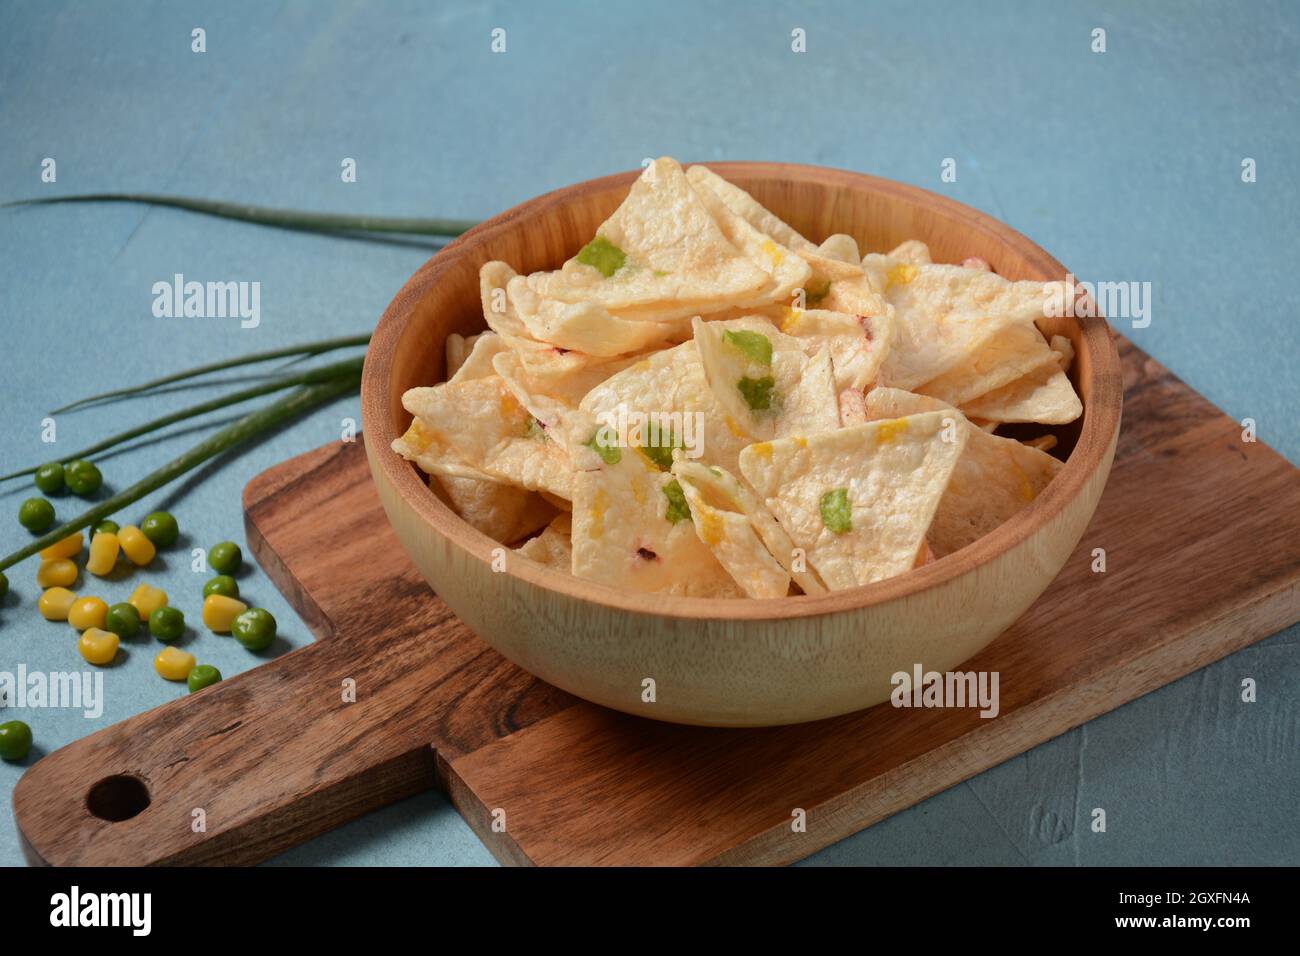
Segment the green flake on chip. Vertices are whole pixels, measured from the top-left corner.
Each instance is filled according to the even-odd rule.
[[[669,430],[661,430],[651,427],[650,432],[650,443],[639,447],[640,452],[661,471],[667,471],[671,469],[673,462],[673,449],[685,447],[680,438],[676,436]]]
[[[617,444],[602,442],[602,433],[605,429],[601,428],[596,431],[586,445],[598,454],[607,465],[617,465],[621,460],[621,450]]]
[[[820,511],[823,522],[827,529],[837,535],[849,532],[852,528],[851,509],[846,488],[837,488],[823,494],[820,500]]]
[[[606,278],[610,277],[625,265],[626,259],[625,253],[602,236],[598,236],[583,247],[577,255],[577,261],[594,267]]]
[[[668,501],[665,517],[670,523],[675,524],[682,520],[690,520],[691,512],[682,488],[678,480],[674,479],[664,485],[662,491]]]
[[[805,304],[810,307],[818,304],[828,296],[831,288],[831,280],[827,279],[821,286],[813,288],[807,288],[805,291]]]
[[[773,349],[771,341],[768,337],[760,333],[744,329],[740,330],[724,330],[723,337],[725,342],[735,348],[751,360],[766,366],[771,367]]]
[[[742,377],[737,384],[737,388],[751,409],[756,410],[765,410],[770,408],[772,395],[775,384],[773,377],[765,376],[761,378]]]

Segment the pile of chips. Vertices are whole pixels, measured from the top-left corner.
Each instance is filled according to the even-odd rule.
[[[626,590],[692,596],[766,598],[825,593],[889,578],[967,546],[1029,504],[1061,468],[1050,433],[1027,443],[995,434],[1003,423],[1066,424],[1083,412],[1066,372],[1074,354],[1067,338],[1045,338],[1037,323],[1074,292],[1062,283],[1008,282],[975,258],[958,265],[934,264],[924,243],[910,240],[887,254],[860,255],[854,238],[838,234],[815,246],[743,191],[707,169],[662,158],[649,165],[593,239],[558,270],[521,276],[503,262],[488,262],[479,275],[486,332],[447,339],[447,382],[409,390],[402,401],[415,420],[393,448],[430,475],[429,486],[469,523],[526,559]]]

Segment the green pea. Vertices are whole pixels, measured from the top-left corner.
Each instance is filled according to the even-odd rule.
[[[187,678],[187,683],[191,694],[222,680],[222,675],[216,667],[206,664],[199,664],[193,668]]]
[[[115,522],[111,520],[104,520],[97,524],[93,530],[93,534],[104,533],[108,533],[117,534],[120,530],[120,526]]]
[[[208,562],[212,569],[223,575],[233,575],[239,570],[242,564],[242,553],[238,545],[229,541],[224,541],[210,548],[208,556]]]
[[[112,605],[106,614],[104,628],[124,639],[128,639],[136,635],[140,629],[141,623],[138,610],[131,604],[124,602]]]
[[[32,740],[32,734],[29,725],[19,720],[13,720],[0,724],[0,758],[11,761],[19,761],[25,758],[30,751]]]
[[[0,572],[0,599],[3,599],[8,590],[8,580],[6,575],[2,572]]]
[[[65,480],[65,473],[62,464],[55,462],[51,462],[39,467],[34,474],[34,482],[37,488],[44,494],[56,494],[64,488]]]
[[[239,590],[238,585],[234,578],[227,575],[219,575],[208,581],[203,588],[203,594],[205,598],[214,594],[235,598],[239,598]]]
[[[178,525],[175,518],[169,512],[153,512],[145,518],[140,527],[144,535],[157,547],[167,547],[175,543],[179,535]]]
[[[232,623],[231,633],[247,650],[260,651],[270,646],[276,636],[277,624],[270,612],[262,608],[250,608],[237,616]]]
[[[20,524],[31,532],[39,534],[45,532],[53,525],[55,518],[55,511],[53,505],[47,500],[43,498],[29,498],[22,503],[19,509],[18,517]]]
[[[158,640],[164,643],[170,643],[177,640],[183,635],[185,628],[184,614],[177,608],[169,606],[164,606],[154,610],[149,616],[148,625],[150,633]]]
[[[86,497],[98,491],[102,484],[102,475],[98,467],[89,461],[81,460],[76,460],[65,466],[65,481],[68,489],[78,496]]]

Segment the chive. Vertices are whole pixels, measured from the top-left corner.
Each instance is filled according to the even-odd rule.
[[[63,460],[69,461],[88,457],[113,446],[175,423],[251,399],[299,385],[309,385],[330,381],[338,377],[360,372],[365,357],[358,357],[329,365],[225,395],[188,407],[106,438],[92,445],[65,456]],[[0,477],[2,481],[34,473],[41,465],[36,465]]]
[[[607,279],[624,266],[626,261],[626,255],[620,248],[610,242],[604,237],[599,235],[581,249],[576,257],[578,262],[595,267]]]
[[[289,395],[253,412],[220,430],[188,451],[134,484],[6,557],[0,559],[0,572],[75,532],[91,526],[131,504],[212,458],[266,432],[289,420],[356,389],[360,382],[360,370],[328,382],[303,387]]]
[[[773,376],[764,376],[760,378],[754,378],[746,376],[741,378],[737,383],[737,387],[751,409],[758,410],[766,410],[771,407],[772,395],[775,384]]]
[[[602,435],[603,427],[595,432],[590,440],[584,444],[599,455],[604,462],[609,465],[617,465],[621,460],[621,450],[617,444],[617,435],[610,441],[608,435]]]
[[[837,535],[843,534],[852,530],[852,515],[847,488],[836,488],[825,493],[820,497],[819,508],[824,525],[828,530]]]
[[[742,329],[737,331],[723,330],[723,340],[751,360],[762,365],[771,367],[772,362],[773,348],[771,340],[764,334]]]
[[[663,485],[662,491],[668,501],[664,518],[672,524],[691,519],[691,511],[680,484],[676,478]]]
[[[309,212],[263,207],[230,202],[146,193],[94,193],[21,200],[0,204],[0,208],[75,202],[131,202],[177,208],[219,217],[283,228],[317,232],[370,232],[451,237],[460,235],[479,223],[468,220],[385,217]]]
[[[323,340],[272,350],[248,354],[240,357],[202,365],[146,382],[142,384],[104,392],[81,399],[53,410],[50,414],[57,414],[75,409],[88,404],[106,399],[138,394],[166,385],[214,372],[289,356],[304,358],[343,348],[369,344],[370,334]]]

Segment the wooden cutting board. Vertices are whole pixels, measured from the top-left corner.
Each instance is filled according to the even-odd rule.
[[[483,644],[430,592],[387,527],[360,444],[329,445],[258,475],[245,491],[248,542],[261,565],[308,623],[319,640],[195,696],[184,697],[76,742],[34,764],[14,790],[15,815],[32,861],[56,864],[254,863],[391,801],[439,785],[500,861],[524,864],[683,864],[789,863],[1300,619],[1300,472],[1263,444],[1242,442],[1241,427],[1129,343],[1121,342],[1126,388],[1124,423],[1113,471],[1095,519],[1056,582],[1014,626],[965,666],[1000,672],[1001,714],[985,721],[972,710],[901,710],[886,706],[813,724],[760,730],[703,729],[657,723],[592,706],[536,680]],[[806,832],[791,832],[795,808],[806,810]],[[1106,549],[1106,573],[1091,570],[1096,547]],[[194,832],[199,808],[207,829]]]

